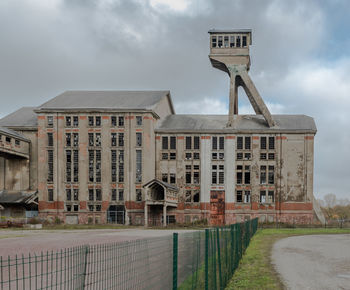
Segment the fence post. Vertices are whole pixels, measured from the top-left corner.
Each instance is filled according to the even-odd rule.
[[[85,289],[85,282],[87,274],[87,263],[88,259],[89,249],[90,246],[86,245],[85,248],[85,250],[83,254],[84,256],[84,263],[82,277],[81,285],[81,289]]]
[[[208,254],[209,248],[209,229],[205,229],[205,290],[208,290],[209,288],[208,280],[209,264],[209,252]]]
[[[178,233],[173,233],[173,290],[177,290],[177,286],[178,270]]]
[[[217,248],[218,262],[219,278],[219,285],[220,289],[223,289],[222,278],[221,256],[220,245],[220,234],[219,227],[216,228],[217,238]]]

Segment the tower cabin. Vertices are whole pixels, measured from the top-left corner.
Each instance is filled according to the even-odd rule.
[[[227,126],[234,128],[238,113],[238,87],[242,86],[245,91],[250,102],[254,110],[257,115],[263,115],[266,122],[267,127],[274,127],[275,123],[268,109],[248,74],[250,67],[250,61],[249,46],[252,44],[251,29],[233,29],[221,30],[213,29],[209,30],[210,38],[210,51],[209,58],[213,67],[221,70],[227,73],[230,77],[229,111],[229,116]]]

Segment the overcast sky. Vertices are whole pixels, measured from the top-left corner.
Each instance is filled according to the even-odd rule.
[[[350,1],[343,0],[321,1],[201,0],[0,0],[0,118],[23,106],[37,106],[64,91],[77,89],[88,90],[150,90],[170,90],[177,113],[227,114],[228,107],[229,77],[224,73],[211,67],[208,57],[209,47],[209,37],[207,31],[212,28],[251,28],[253,32],[251,51],[252,64],[250,74],[264,100],[273,114],[304,114],[314,117],[318,128],[315,143],[315,178],[314,191],[317,198],[332,192],[342,199],[350,196]],[[245,95],[240,93],[240,113],[254,113]]]

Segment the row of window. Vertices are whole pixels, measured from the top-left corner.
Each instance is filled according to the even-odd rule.
[[[12,140],[12,138],[8,136],[5,136],[5,142],[8,144],[10,144]],[[15,140],[15,145],[20,145],[20,140],[16,139]],[[2,135],[0,135],[0,142],[2,142]]]
[[[102,190],[99,188],[92,188],[88,189],[88,201],[91,202],[98,202],[102,201]],[[79,189],[75,189],[67,188],[66,191],[66,201],[70,202],[79,201]],[[124,190],[122,189],[116,190],[118,189],[112,189],[111,192],[111,201],[124,201]],[[54,192],[52,188],[48,188],[48,201],[54,201],[54,195],[53,197]],[[136,189],[136,201],[142,201],[142,190],[140,189]]]
[[[237,190],[236,193],[236,202],[241,203],[250,203],[251,201],[251,191],[247,190],[243,191],[244,190]],[[259,202],[262,203],[273,203],[275,200],[274,191],[268,190],[269,191],[263,190],[261,190],[259,196]]]
[[[65,126],[68,127],[79,127],[79,116],[66,116],[65,119]],[[103,118],[100,116],[88,116],[88,126],[91,127],[100,127],[102,123],[101,119]],[[124,127],[125,122],[124,120],[124,116],[111,116],[110,121],[111,119],[111,126],[116,127],[116,126],[120,127]],[[54,121],[54,117],[52,116],[47,116],[47,127],[53,127]],[[136,125],[138,126],[142,126],[143,122],[143,120],[142,116],[136,116]]]
[[[247,36],[243,35],[244,36],[236,35],[238,36],[233,35],[227,36],[229,35],[221,35],[217,36],[215,35],[211,37],[212,43],[212,47],[215,48],[222,48],[247,47]]]

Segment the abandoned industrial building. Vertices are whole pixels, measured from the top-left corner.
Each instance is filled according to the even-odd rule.
[[[315,217],[313,206],[314,139],[316,128],[313,118],[303,115],[271,115],[248,74],[250,67],[249,47],[252,43],[251,30],[210,30],[210,51],[209,58],[213,67],[225,72],[230,76],[229,115],[179,115],[175,112],[169,91],[67,91],[39,106],[22,108],[0,120],[0,208],[2,216],[20,216],[37,211],[40,217],[53,220],[58,218],[65,223],[116,223],[138,225],[164,225],[175,222],[181,223],[205,220],[212,225],[228,224],[259,216],[260,221],[275,222],[312,223]],[[238,115],[238,86],[243,87],[256,115]]]

